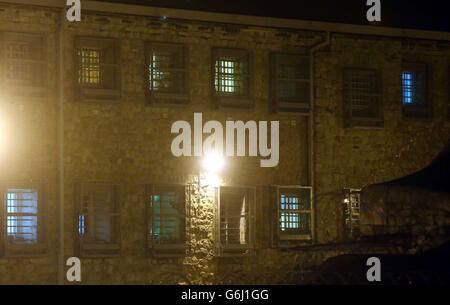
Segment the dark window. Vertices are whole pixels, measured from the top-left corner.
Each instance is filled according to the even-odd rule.
[[[4,33],[3,38],[3,76],[6,93],[12,96],[29,97],[45,97],[44,89],[46,85],[45,78],[46,63],[45,60],[43,43],[44,39],[41,35],[20,33]]]
[[[75,41],[75,51],[76,59],[78,98],[84,101],[111,101],[120,99],[120,75],[119,54],[117,42],[113,39],[78,37]]]
[[[80,241],[80,247],[81,255],[86,256],[105,256],[118,254],[120,247],[120,212],[118,198],[118,186],[109,184],[95,183],[87,183],[81,185],[79,207],[79,211],[77,216],[78,228],[78,233]]]
[[[378,72],[374,70],[352,69],[344,69],[343,82],[344,115],[344,127],[383,127],[383,120],[381,104],[381,80]]]
[[[297,112],[305,112],[309,111],[310,99],[310,64],[308,56],[281,54],[272,54],[271,58],[272,80],[272,93],[273,103],[276,111]]]
[[[255,212],[255,188],[227,187],[219,187],[219,193],[218,226],[220,246],[219,255],[249,254],[253,248]]]
[[[147,230],[148,243],[151,254],[158,256],[181,256],[185,254],[186,245],[186,213],[185,186],[181,185],[147,185],[146,200],[148,231]]]
[[[154,105],[161,104],[165,105],[170,104],[178,105],[188,103],[188,81],[187,58],[187,52],[185,46],[180,44],[162,43],[152,43],[146,45],[147,68],[146,72],[148,76],[147,93],[149,103]]]
[[[43,186],[24,184],[22,185],[8,185],[2,188],[3,201],[2,218],[5,222],[4,231],[2,235],[4,236],[4,242],[3,247],[7,255],[13,255],[42,254],[46,251],[45,212],[45,195]]]
[[[213,84],[215,95],[219,104],[224,106],[247,107],[252,106],[252,102],[249,100],[250,84],[250,72],[249,54],[247,50],[233,49],[227,49],[217,48],[213,50],[213,71],[214,79]]]
[[[402,96],[403,114],[405,117],[418,118],[425,118],[431,115],[431,106],[427,98],[427,65],[420,63],[403,63],[402,74]]]

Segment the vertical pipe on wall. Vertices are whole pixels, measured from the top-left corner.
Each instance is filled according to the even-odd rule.
[[[58,285],[64,285],[64,272],[65,268],[64,259],[64,113],[63,100],[64,94],[63,71],[63,27],[65,20],[65,12],[62,8],[60,18],[58,22],[57,37],[57,54],[58,62],[57,67],[58,90],[57,94],[58,114],[57,135],[58,157],[58,219],[59,217],[58,226],[58,233],[59,238],[58,243],[58,263],[57,281]]]
[[[326,32],[326,40],[314,46],[310,50],[310,113],[308,117],[308,161],[309,165],[308,170],[308,182],[312,189],[311,188],[313,202],[311,219],[312,237],[314,242],[316,241],[316,237],[315,230],[316,232],[315,219],[315,182],[314,184],[315,179],[314,170],[315,172],[314,161],[314,152],[315,154],[314,141],[315,133],[314,133],[315,99],[315,64],[314,55],[316,51],[330,44],[330,32]]]

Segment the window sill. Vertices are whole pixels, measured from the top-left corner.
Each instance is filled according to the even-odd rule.
[[[230,96],[216,95],[215,100],[216,98],[216,103],[218,107],[231,108],[246,109],[250,109],[254,108],[254,101],[251,99],[247,97],[237,97],[239,96],[234,97]]]
[[[245,257],[252,256],[256,253],[253,247],[245,246],[240,246],[236,245],[238,246],[230,246],[221,248],[219,252],[216,256],[219,257]]]
[[[5,248],[4,253],[4,257],[12,258],[27,257],[42,257],[49,256],[47,246],[43,245],[9,245]]]
[[[151,106],[158,107],[170,107],[172,106],[177,107],[181,107],[185,106],[190,103],[190,99],[189,95],[185,94],[163,93],[155,93],[152,92],[148,93],[146,98],[147,100],[147,104]]]
[[[3,90],[3,94],[8,97],[8,99],[45,99],[49,96],[49,91],[47,87],[43,86],[18,85],[12,84],[6,84]]]
[[[278,113],[286,113],[305,114],[309,114],[310,112],[310,107],[309,103],[286,102],[284,102],[276,101],[274,104],[275,112]]]
[[[344,124],[344,128],[353,129],[364,129],[379,130],[384,128],[384,120],[381,118],[367,118],[353,117],[347,120]]]
[[[411,105],[405,106],[405,104],[402,108],[402,112],[403,118],[408,119],[419,119],[427,120],[432,119],[432,115],[433,113],[432,108],[424,106],[415,106]]]
[[[96,258],[115,257],[119,256],[121,251],[120,246],[119,244],[87,244],[85,243],[81,245],[80,252],[80,256],[86,258]]]
[[[149,246],[148,251],[149,256],[157,258],[173,258],[182,257],[186,256],[186,245],[184,244],[173,244],[171,245],[157,245]]]
[[[105,89],[85,88],[80,88],[78,92],[78,99],[83,102],[97,102],[101,103],[110,102],[116,102],[116,103],[120,101],[121,95],[120,90],[114,89]]]

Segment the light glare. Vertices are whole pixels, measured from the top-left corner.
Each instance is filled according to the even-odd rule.
[[[208,154],[204,157],[203,164],[203,168],[207,171],[213,173],[219,171],[223,168],[224,164],[224,161],[223,156],[215,152],[213,152]]]

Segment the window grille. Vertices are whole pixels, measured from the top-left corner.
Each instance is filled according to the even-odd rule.
[[[0,246],[0,252],[6,256],[41,255],[45,253],[47,248],[46,241],[46,230],[45,207],[46,196],[45,188],[41,185],[34,183],[7,183],[1,186],[2,207],[0,210],[0,217],[1,221],[0,232],[1,238],[3,242]]]
[[[159,255],[176,256],[185,254],[186,232],[186,213],[185,186],[181,185],[147,185],[146,199],[148,226],[147,234],[149,247],[153,255]]]
[[[242,94],[244,90],[243,85],[241,74],[242,69],[240,61],[231,59],[229,60],[216,60],[215,69],[215,87],[217,92],[220,92],[234,94]]]
[[[78,233],[80,240],[81,254],[85,256],[98,255],[113,255],[118,253],[120,249],[120,225],[119,221],[120,213],[118,201],[118,186],[114,185],[97,183],[90,183],[81,185],[80,204],[80,208],[78,216]]]
[[[381,127],[383,123],[381,108],[381,87],[378,72],[373,70],[351,69],[344,69],[344,86],[343,90],[344,94],[345,117],[344,121],[346,127]]]
[[[107,38],[100,38],[78,37],[75,40],[75,60],[77,73],[76,80],[78,98],[83,101],[113,101],[120,99],[120,61],[118,44],[116,40]]]
[[[80,66],[78,79],[79,83],[85,85],[100,86],[101,82],[101,68],[100,70],[101,50],[87,49],[83,48],[78,50],[79,66]]]
[[[308,241],[312,240],[312,208],[311,187],[306,187],[275,186],[277,210],[277,232],[280,240],[286,244],[296,240]]]
[[[36,244],[38,240],[38,194],[37,190],[31,189],[8,189],[4,195],[6,204],[7,232],[7,238],[9,243],[14,244]]]
[[[147,43],[146,48],[148,84],[148,99],[151,104],[171,104],[178,105],[188,103],[188,81],[187,58],[187,51],[185,46],[181,44],[163,43],[155,43]]]
[[[359,236],[360,230],[360,189],[345,189],[343,194],[345,194],[343,202],[344,215],[345,227],[345,236],[348,238],[355,238]]]
[[[250,77],[249,52],[245,50],[235,49],[227,49],[217,48],[213,50],[213,89],[217,100],[219,104],[225,106],[248,107],[252,106],[252,102],[249,98],[250,94]]]
[[[414,73],[405,71],[402,73],[402,77],[403,97],[403,103],[406,104],[410,104],[416,102],[414,97],[415,95],[415,85],[414,85],[416,81],[414,75]]]
[[[9,32],[3,34],[3,57],[4,67],[2,72],[4,81],[7,84],[6,89],[12,96],[31,97],[40,97],[45,86],[45,71],[46,65],[43,44],[44,39],[41,35],[21,33],[13,33]]]
[[[245,254],[249,253],[253,247],[254,231],[254,223],[255,219],[254,215],[255,193],[255,188],[227,187],[220,187],[219,203],[218,212],[219,212],[218,223],[220,247],[220,252],[222,255],[231,254]]]
[[[276,111],[289,112],[306,112],[309,110],[310,98],[310,60],[308,56],[293,55],[287,54],[272,54],[271,57],[272,91],[273,101]]]
[[[418,63],[404,62],[401,74],[402,82],[402,97],[403,113],[404,117],[421,118],[431,117],[431,105],[427,99],[427,64]]]

